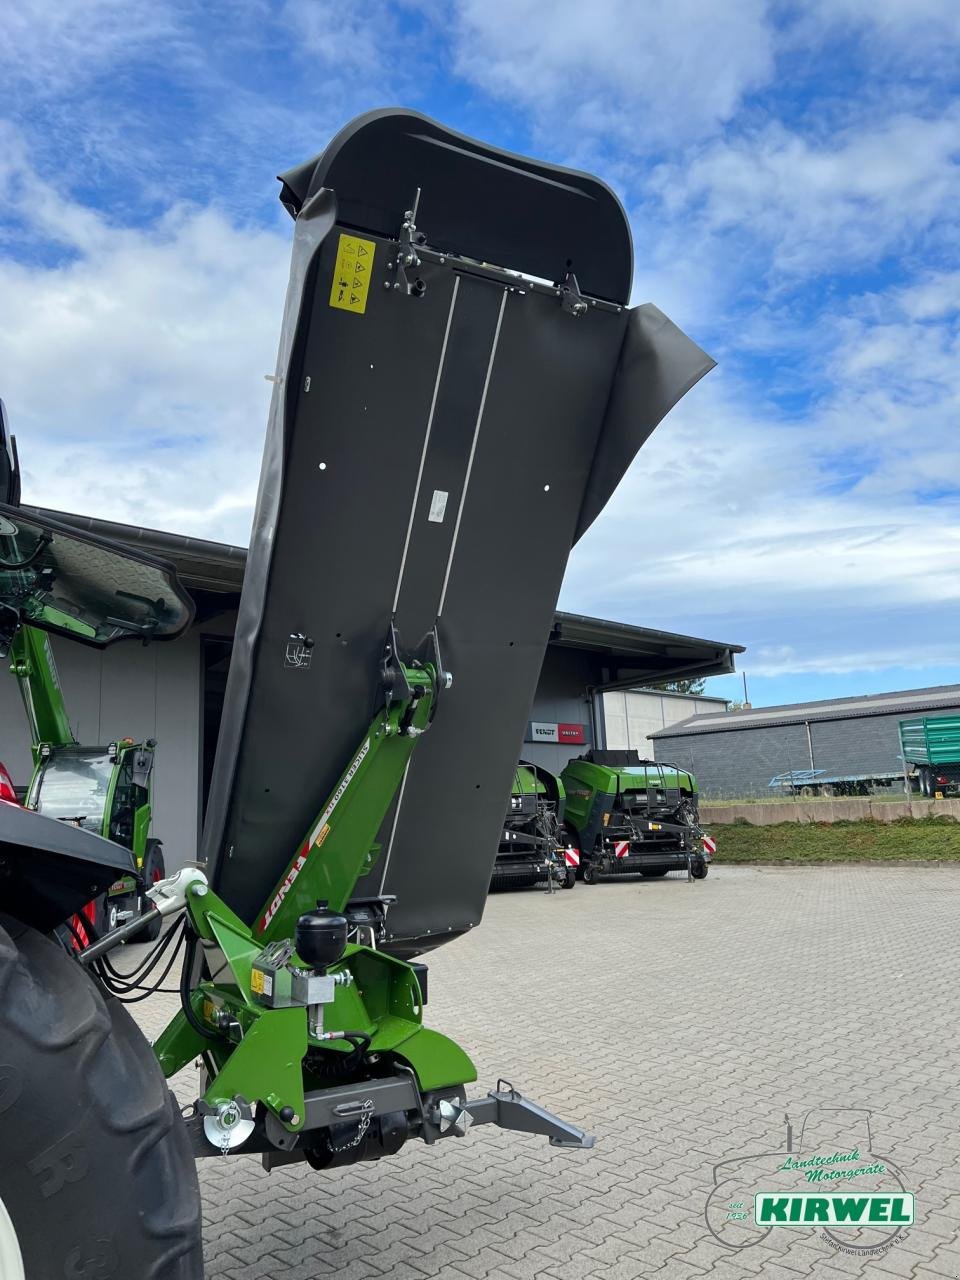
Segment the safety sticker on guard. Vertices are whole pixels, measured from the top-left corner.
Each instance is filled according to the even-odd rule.
[[[329,306],[361,315],[365,313],[376,247],[376,242],[340,233],[337,257],[333,276]]]

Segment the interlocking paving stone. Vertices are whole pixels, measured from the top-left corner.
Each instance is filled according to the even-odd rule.
[[[439,1276],[460,1280],[605,1280],[828,1276],[960,1279],[960,868],[855,867],[725,868],[720,860],[706,881],[690,885],[681,879],[586,886],[551,896],[534,891],[493,897],[482,928],[426,957],[432,971],[427,1022],[464,1045],[478,1064],[478,1094],[504,1076],[529,1096],[599,1137],[593,1152],[560,1151],[535,1138],[484,1129],[430,1148],[413,1142],[394,1158],[321,1174],[296,1165],[267,1176],[253,1157],[206,1159],[200,1167],[209,1280],[417,1280]],[[776,1229],[761,1243],[733,1254],[710,1235],[703,1214],[717,1161],[784,1149],[786,1113],[796,1128],[817,1108],[869,1109],[873,1150],[896,1164],[916,1198],[917,1227],[881,1258],[839,1254],[811,1230]],[[175,997],[159,996],[132,1008],[148,1035],[157,1035],[176,1008]],[[199,1077],[191,1067],[172,1083],[182,1104],[195,1099]]]

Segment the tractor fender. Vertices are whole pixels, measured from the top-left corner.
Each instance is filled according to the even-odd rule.
[[[46,933],[74,914],[121,876],[137,873],[133,855],[128,849],[64,821],[42,815],[8,802],[0,804],[0,909],[20,922]]]

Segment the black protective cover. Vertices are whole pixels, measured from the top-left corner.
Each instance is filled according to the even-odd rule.
[[[253,923],[351,756],[378,703],[378,662],[392,617],[410,652],[435,623],[453,687],[441,697],[434,724],[415,750],[396,811],[383,826],[384,855],[356,894],[395,894],[387,925],[393,951],[410,954],[462,932],[480,920],[515,767],[570,548],[601,507],[657,420],[714,363],[655,309],[596,305],[578,317],[562,306],[557,292],[478,267],[479,256],[542,276],[549,261],[576,262],[581,288],[595,278],[607,297],[625,297],[630,285],[629,229],[615,197],[590,177],[542,166],[469,142],[412,113],[376,113],[347,127],[318,161],[286,177],[285,197],[298,213],[278,373],[204,835],[216,887],[241,916]],[[392,287],[396,254],[382,210],[409,207],[416,187],[422,190],[417,225],[434,245],[434,208],[447,255],[458,247],[472,260],[425,254],[417,272],[427,288],[421,298]],[[375,241],[373,282],[363,315],[329,305],[342,229]],[[386,129],[404,160],[384,176]],[[610,278],[590,266],[599,245],[609,251]],[[430,143],[407,144],[413,125]]]
[[[0,912],[8,912],[21,922],[45,932],[75,913],[121,876],[135,874],[136,866],[130,850],[63,821],[41,815],[9,802],[0,801]]]

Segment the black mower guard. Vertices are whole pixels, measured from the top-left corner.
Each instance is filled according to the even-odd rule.
[[[75,913],[122,875],[136,875],[136,865],[131,851],[90,832],[54,818],[41,815],[8,802],[0,802],[0,908],[12,911],[20,921],[38,930],[49,931]]]
[[[653,306],[625,309],[632,281],[631,236],[622,208],[608,188],[588,175],[537,163],[479,144],[410,111],[379,111],[351,123],[317,159],[285,176],[283,200],[296,219],[291,276],[257,507],[203,838],[214,889],[250,924],[338,778],[377,702],[379,659],[391,620],[410,654],[436,625],[444,667],[454,675],[381,832],[379,863],[357,887],[357,896],[396,895],[387,922],[386,949],[408,957],[465,932],[481,919],[513,773],[570,548],[593,521],[654,426],[714,362]],[[519,546],[538,573],[509,572]]]

